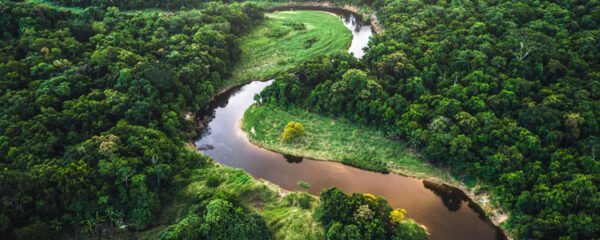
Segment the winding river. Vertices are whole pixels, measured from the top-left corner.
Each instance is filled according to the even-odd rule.
[[[503,233],[490,223],[478,206],[472,202],[460,190],[414,178],[391,174],[382,174],[359,169],[334,162],[320,161],[304,158],[289,156],[263,149],[251,144],[239,126],[245,110],[253,103],[253,96],[273,82],[271,81],[255,81],[232,89],[216,97],[211,110],[212,118],[196,143],[198,150],[211,157],[216,161],[230,167],[241,168],[256,178],[262,178],[289,190],[298,190],[297,181],[304,181],[311,185],[309,192],[317,196],[323,189],[334,186],[341,188],[347,193],[359,192],[372,194],[385,197],[393,208],[406,208],[407,216],[426,226],[431,239],[505,239]],[[362,49],[367,43],[372,32],[370,26],[359,21],[352,13],[343,11],[333,11],[327,10],[339,16],[344,23],[353,32],[353,40],[349,51],[359,58],[363,55]]]

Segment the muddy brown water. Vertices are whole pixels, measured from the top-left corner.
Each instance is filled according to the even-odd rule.
[[[252,97],[273,82],[269,81],[257,81],[233,88],[215,98],[209,114],[212,118],[196,143],[198,150],[226,166],[244,169],[254,177],[267,180],[287,190],[300,190],[296,182],[301,181],[309,183],[311,187],[308,191],[317,196],[323,189],[335,186],[347,193],[359,192],[372,194],[385,197],[393,208],[405,208],[408,217],[427,227],[431,239],[505,239],[504,234],[488,220],[479,207],[474,203],[459,189],[413,178],[392,174],[384,174],[363,170],[335,162],[321,161],[281,154],[258,147],[249,142],[245,134],[240,128],[240,121],[246,109],[254,102]],[[350,13],[345,15],[338,14],[354,34],[362,32],[357,25],[370,26],[361,23],[356,19],[348,21]],[[356,46],[354,41],[349,51],[360,49],[354,56],[362,56],[362,49],[367,43],[359,40]]]

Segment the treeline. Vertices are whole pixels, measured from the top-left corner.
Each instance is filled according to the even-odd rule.
[[[103,8],[112,7],[117,7],[124,10],[145,9],[151,8],[167,10],[202,9],[213,2],[223,3],[225,4],[246,2],[246,0],[221,0],[217,1],[195,0],[158,0],[130,1],[108,0],[47,0],[48,2],[62,6],[69,7],[75,7],[84,8],[92,6]],[[348,4],[349,5],[359,6],[363,5],[366,6],[372,4],[374,0],[335,0],[331,1],[321,0],[313,1],[315,0],[300,0],[294,2],[327,2],[340,5]],[[254,2],[270,3],[277,2],[287,3],[287,0],[259,0]]]
[[[117,7],[124,10],[143,9],[147,9],[151,8],[167,10],[180,10],[198,8],[204,8],[207,4],[212,3],[226,4],[231,3],[242,2],[244,1],[217,1],[195,0],[179,0],[175,1],[171,0],[156,0],[134,1],[105,0],[104,0],[48,0],[48,2],[67,7],[76,7],[85,8],[93,6],[102,8],[113,7]]]
[[[377,126],[390,137],[407,141],[410,147],[419,149],[425,160],[451,168],[454,172],[478,179],[482,189],[492,191],[493,200],[509,211],[508,227],[518,239],[594,239],[600,237],[600,195],[597,188],[600,183],[600,19],[600,1],[471,1],[433,1],[379,0],[374,3],[386,32],[371,39],[366,53],[360,62],[347,55],[321,56],[307,62],[292,73],[282,75],[260,94],[261,102],[289,108],[302,108],[330,116],[347,118],[358,123]]]
[[[193,169],[207,164],[209,160],[185,146],[184,142],[194,135],[188,132],[192,122],[185,119],[182,113],[204,109],[212,95],[221,87],[239,53],[235,40],[263,17],[262,10],[254,4],[230,4],[211,3],[203,11],[184,11],[175,13],[123,14],[116,8],[87,8],[79,12],[67,12],[29,3],[17,3],[1,1],[0,7],[0,172],[0,237],[7,239],[46,239],[61,238],[64,233],[105,233],[113,228],[144,229],[155,224],[161,205]]]

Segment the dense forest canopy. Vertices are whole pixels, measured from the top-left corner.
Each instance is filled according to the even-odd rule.
[[[0,206],[0,239],[137,238],[133,233],[150,232],[150,239],[275,239],[274,226],[267,226],[264,216],[242,199],[243,195],[254,194],[253,199],[268,199],[277,193],[263,184],[254,193],[252,187],[228,189],[219,187],[226,178],[215,173],[204,175],[197,172],[219,172],[210,159],[192,150],[185,142],[195,137],[193,122],[186,118],[186,113],[206,110],[213,95],[230,84],[227,80],[240,54],[237,40],[264,19],[263,9],[254,3],[231,3],[207,2],[198,10],[170,12],[158,10],[140,12],[119,10],[100,1],[78,5],[91,7],[69,11],[32,3],[1,1],[0,6],[0,76]],[[396,211],[395,220],[373,225],[385,231],[379,234],[427,238],[425,231],[414,222],[404,219],[403,213]],[[228,179],[240,184],[251,182],[251,175],[225,171],[220,172],[230,175]],[[301,208],[311,212],[317,199],[305,193],[299,198]],[[162,216],[165,211],[178,211],[175,203],[187,208],[170,220]],[[189,193],[184,190],[200,180],[205,187],[201,191]],[[294,196],[282,200],[283,209],[294,209]],[[311,217],[306,224],[321,228],[320,224]],[[320,236],[321,230],[315,230],[313,236]],[[383,215],[392,213],[380,211]],[[339,236],[333,232],[329,236]]]
[[[348,56],[321,56],[307,62],[291,73],[282,75],[260,94],[262,103],[287,108],[301,108],[326,115],[345,118],[360,124],[377,126],[392,138],[402,139],[420,150],[425,160],[447,167],[467,177],[475,177],[483,190],[490,190],[494,201],[510,212],[508,227],[518,239],[592,239],[600,237],[600,195],[597,188],[600,182],[600,1],[454,1],[386,0],[373,3],[386,32],[372,38],[365,55],[359,62]]]
[[[392,0],[360,1],[333,1],[337,3],[369,4],[376,12],[386,31],[372,38],[365,55],[360,61],[348,54],[315,57],[290,73],[283,74],[260,95],[261,103],[286,108],[302,108],[328,116],[346,118],[358,124],[377,126],[391,138],[403,140],[419,149],[424,159],[476,179],[483,190],[490,190],[494,202],[511,212],[507,227],[518,239],[600,239],[600,54],[600,1]],[[184,142],[194,136],[183,113],[204,110],[213,95],[222,87],[240,53],[235,41],[263,18],[263,10],[254,3],[187,1],[95,1],[55,0],[50,2],[69,7],[87,7],[78,11],[66,11],[32,3],[0,1],[0,151],[0,235],[10,239],[37,239],[60,238],[66,233],[98,233],[111,228],[145,229],[155,224],[162,205],[193,169],[210,164],[210,160],[187,148]],[[197,197],[198,203],[183,220],[160,235],[165,239],[208,238],[270,238],[270,234],[263,219],[230,196],[213,192]],[[333,188],[323,193],[320,220],[331,236],[380,236],[404,238],[403,233],[420,232],[418,228],[399,230],[413,225],[390,225],[391,209],[382,204],[378,209],[362,195],[347,196]],[[338,208],[350,213],[376,213],[373,221],[362,222],[334,209]],[[118,9],[156,8],[181,11],[124,12]],[[245,227],[226,228],[232,221]]]
[[[239,53],[234,40],[262,19],[262,9],[253,4],[231,4],[211,3],[203,10],[143,14],[122,13],[115,7],[103,8],[91,7],[78,12],[63,11],[36,4],[4,2],[0,3],[0,37],[0,154],[0,233],[4,238],[31,239],[56,238],[63,229],[86,233],[99,231],[107,226],[127,226],[134,229],[144,229],[154,224],[162,202],[173,190],[174,185],[186,177],[190,170],[206,164],[209,160],[185,146],[184,141],[193,136],[188,130],[192,122],[184,118],[183,112],[203,110],[214,93],[221,87]]]
[[[48,0],[48,2],[67,7],[79,7],[83,8],[93,6],[104,8],[109,7],[117,7],[121,9],[146,9],[150,8],[168,10],[181,10],[197,8],[204,8],[213,1],[197,0],[156,0],[134,1],[104,0]],[[326,2],[338,5],[346,4],[355,5],[361,5],[368,8],[367,4],[371,4],[374,0],[338,0],[330,1],[316,0],[318,1],[310,0],[300,0],[295,2]],[[273,3],[282,4],[291,2],[287,0],[260,0],[252,2],[257,2],[263,4],[272,5]],[[226,4],[240,2],[247,2],[244,0],[236,0],[234,1],[228,0],[216,1]]]
[[[363,194],[355,193],[351,195],[347,195],[340,189],[333,187],[322,192],[320,196],[322,203],[319,209],[318,219],[324,225],[327,232],[327,239],[334,240],[369,239],[390,239],[394,240],[407,239],[423,240],[428,238],[427,232],[415,223],[406,221],[403,209],[392,209],[385,199],[376,197],[367,193]]]

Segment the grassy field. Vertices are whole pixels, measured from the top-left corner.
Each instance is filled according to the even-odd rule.
[[[302,111],[286,111],[268,106],[257,106],[253,105],[245,113],[242,124],[242,129],[247,132],[250,140],[255,144],[277,152],[316,159],[338,161],[361,168],[376,171],[385,172],[385,170],[404,175],[428,179],[458,185],[459,181],[447,171],[434,167],[415,156],[403,142],[391,140],[383,136],[381,132],[371,128],[364,128],[348,122],[333,119]],[[293,141],[285,141],[281,138],[285,125],[290,121],[299,122],[303,124],[306,132],[304,136]]]
[[[263,80],[274,76],[278,73],[291,68],[320,53],[332,53],[338,51],[346,51],[351,44],[352,34],[337,17],[329,13],[317,11],[281,11],[283,12],[265,13],[266,19],[250,33],[237,41],[242,51],[240,60],[234,67],[232,77],[225,81],[225,85],[232,85],[251,80]]]

